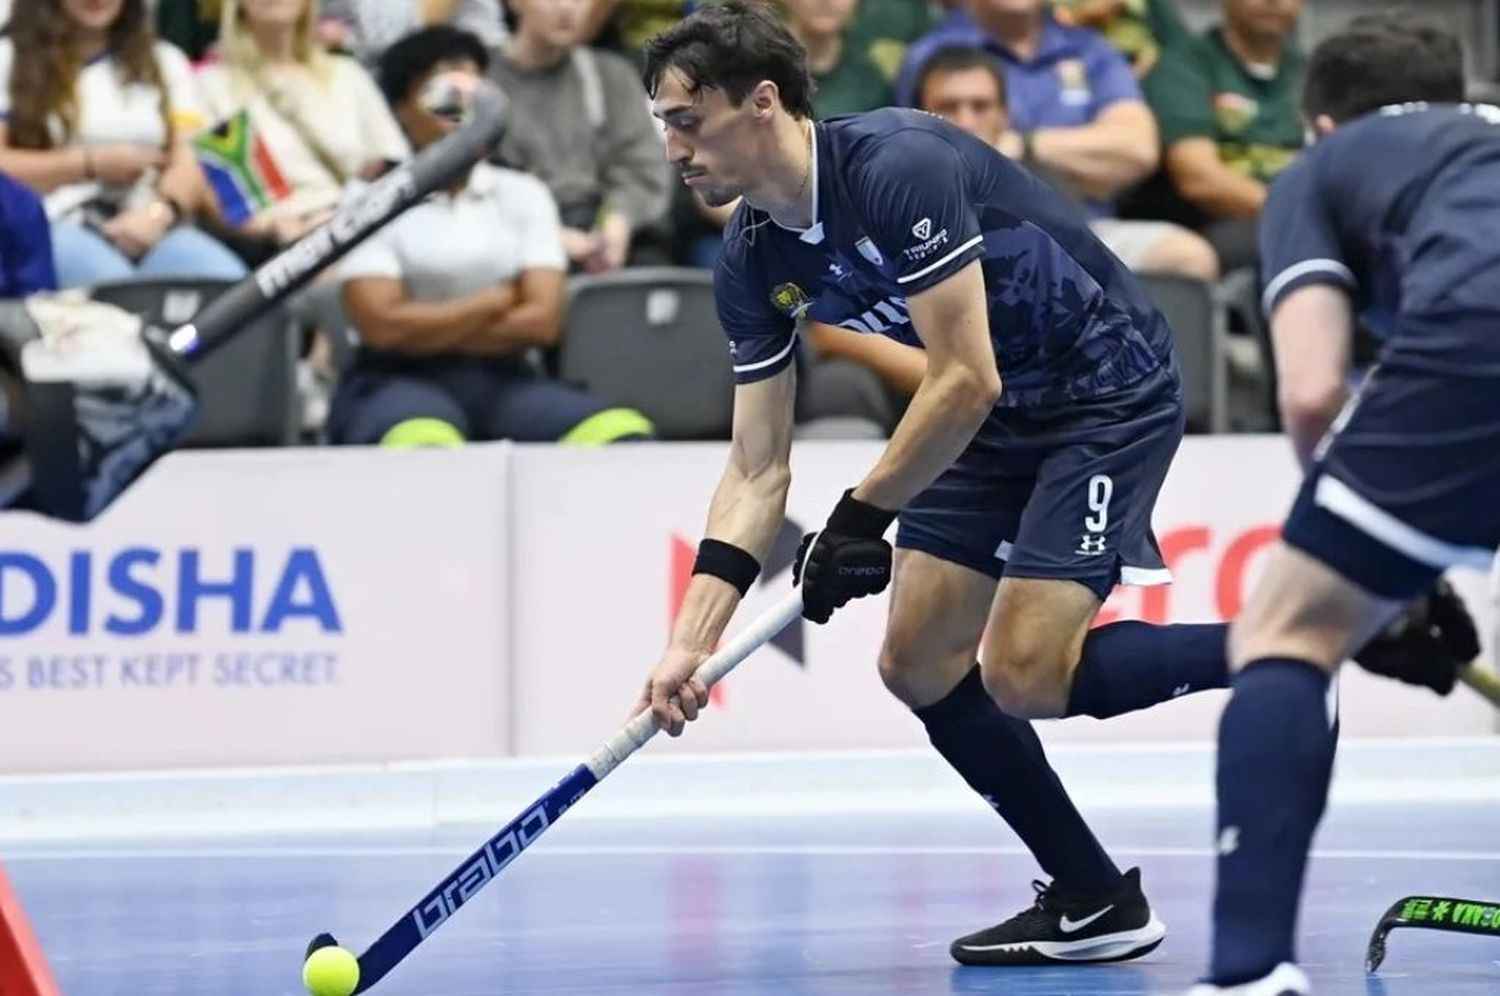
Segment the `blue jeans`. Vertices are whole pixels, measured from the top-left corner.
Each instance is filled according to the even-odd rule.
[[[60,221],[50,228],[59,287],[76,287],[141,278],[163,277],[238,280],[248,273],[247,267],[232,251],[199,229],[189,226],[180,226],[168,231],[156,245],[137,261],[132,261],[100,234],[80,224]]]

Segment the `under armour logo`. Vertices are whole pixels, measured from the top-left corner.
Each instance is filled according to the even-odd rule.
[[[1222,831],[1218,840],[1218,852],[1220,856],[1229,856],[1237,851],[1239,844],[1239,827],[1229,826]]]
[[[1086,534],[1081,538],[1079,547],[1076,552],[1081,555],[1089,556],[1103,554],[1106,548],[1106,538],[1102,536],[1097,536]]]
[[[920,240],[926,240],[931,234],[932,223],[930,217],[925,217],[913,225],[911,230],[914,236]]]
[[[829,265],[829,270],[837,280],[841,280],[848,275],[851,271],[838,262],[834,262]]]

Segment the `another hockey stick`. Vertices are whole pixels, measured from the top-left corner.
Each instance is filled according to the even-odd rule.
[[[1365,961],[1366,972],[1375,973],[1387,954],[1386,936],[1396,928],[1417,928],[1500,937],[1500,903],[1431,896],[1409,896],[1395,902],[1378,921],[1368,943]]]
[[[496,146],[505,128],[505,101],[499,90],[487,82],[451,83],[464,89],[468,113],[465,124],[421,151],[411,162],[396,167],[338,210],[334,216],[215,299],[189,322],[169,334],[148,328],[143,334],[87,323],[55,322],[0,335],[0,345],[10,345],[23,389],[23,464],[7,468],[8,493],[24,484],[29,490],[29,507],[51,517],[74,521],[92,520],[160,456],[171,449],[190,424],[197,407],[195,390],[177,359],[197,359],[233,337],[403,211],[462,176]]]
[[[1500,679],[1476,661],[1461,670],[1458,675],[1460,681],[1495,706],[1500,709]]]
[[[614,769],[653,737],[658,730],[648,709],[635,716],[619,732],[468,857],[358,957],[358,985],[354,992],[363,993],[375,985],[566,812]],[[699,667],[694,676],[711,688],[743,660],[787,626],[802,610],[802,590],[797,587],[743,630]],[[338,944],[331,934],[321,934],[310,943],[307,954]]]

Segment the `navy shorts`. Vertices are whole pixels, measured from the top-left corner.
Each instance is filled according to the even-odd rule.
[[[1303,485],[1283,531],[1283,540],[1326,564],[1353,583],[1378,596],[1406,601],[1425,593],[1448,567],[1466,566],[1487,570],[1500,543],[1500,375],[1474,376],[1404,362],[1398,354],[1377,366],[1320,447],[1318,459]],[[1481,364],[1484,352],[1500,356],[1499,316],[1480,347],[1466,355],[1472,368]]]
[[[359,360],[341,377],[328,422],[329,441],[338,444],[373,444],[381,442],[393,427],[421,418],[450,424],[466,441],[505,439],[526,442],[558,442],[595,417],[611,412],[622,416],[604,430],[628,428],[632,419],[639,423],[633,436],[649,434],[650,426],[636,413],[618,409],[576,387],[542,375],[523,361],[460,357],[445,357],[398,362]]]
[[[1003,576],[1078,580],[1103,599],[1117,583],[1152,585],[1171,581],[1150,525],[1155,502],[1185,428],[1179,377],[1174,367],[1161,369],[1117,393],[1049,409],[996,409],[955,463],[901,512],[896,545],[917,550],[998,578]]]

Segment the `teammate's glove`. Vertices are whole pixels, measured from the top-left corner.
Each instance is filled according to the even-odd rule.
[[[1435,588],[1356,654],[1354,660],[1370,672],[1394,678],[1407,683],[1427,687],[1442,695],[1450,694],[1460,671],[1479,656],[1480,646],[1474,621],[1460,597],[1446,581],[1439,581]]]
[[[835,609],[843,606],[851,599],[879,593],[888,585],[891,573],[892,549],[882,536],[897,514],[855,499],[851,490],[845,492],[821,532],[804,534],[793,569],[794,583],[803,585],[803,617],[815,623],[827,623]]]

